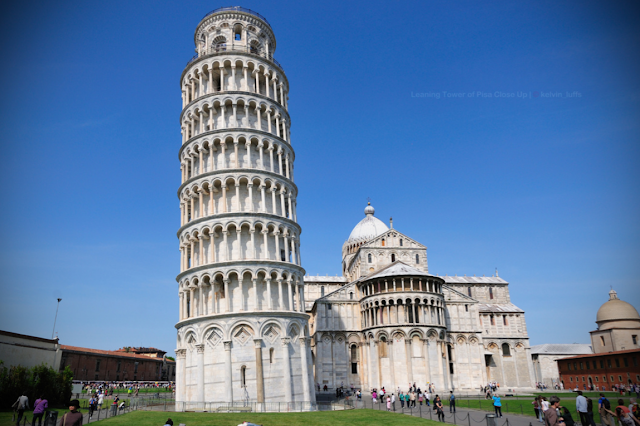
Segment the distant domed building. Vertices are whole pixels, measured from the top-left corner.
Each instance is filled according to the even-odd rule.
[[[597,330],[590,331],[592,344],[595,353],[603,353],[640,348],[638,337],[640,333],[640,316],[637,311],[630,303],[620,300],[617,295],[616,291],[612,290],[609,293],[609,300],[600,307],[597,313],[596,318]]]
[[[492,276],[438,276],[429,273],[426,246],[393,228],[393,222],[388,226],[376,217],[374,208],[369,204],[364,211],[365,216],[353,229],[342,248],[342,276],[305,276],[305,311],[310,314],[310,331],[315,385],[332,389],[342,386],[369,389],[407,390],[410,382],[425,389],[429,383],[440,393],[450,389],[475,390],[489,382],[498,382],[503,391],[532,389],[534,377],[524,311],[511,303],[508,282],[496,275]]]
[[[616,291],[610,290],[609,299],[599,308],[596,317],[597,330],[590,331],[592,346],[594,353],[569,357],[557,360],[559,379],[565,388],[569,389],[592,390],[604,391],[640,383],[640,345],[638,339],[640,332],[640,316],[637,310],[629,303],[619,299]]]

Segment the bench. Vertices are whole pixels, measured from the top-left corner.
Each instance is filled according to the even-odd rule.
[[[228,412],[232,411],[237,412],[250,412],[252,411],[252,407],[248,406],[221,406],[223,407],[219,407],[215,410],[218,412]]]

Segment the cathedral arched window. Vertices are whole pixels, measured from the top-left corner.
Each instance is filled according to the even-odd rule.
[[[416,263],[417,264],[421,263],[419,261],[419,255],[417,254],[415,255]]]
[[[391,262],[395,262],[396,259],[395,254],[391,254]]]
[[[489,287],[489,298],[492,299],[493,299],[493,291],[491,287]]]
[[[274,348],[270,348],[269,351],[269,361],[271,364],[274,363]]]
[[[242,366],[241,369],[241,387],[246,387],[246,366]]]
[[[468,295],[469,296],[471,297],[472,296],[472,292],[471,287],[468,287],[467,291]]]
[[[400,239],[399,241],[399,245],[402,246],[403,246],[403,239]]]
[[[368,254],[368,263],[372,263],[372,255],[370,254]]]
[[[505,344],[502,344],[502,348],[503,356],[510,356],[510,348],[508,344],[507,343],[503,343]]]
[[[381,242],[381,244],[384,248],[385,244],[385,239],[383,238]]]
[[[323,286],[321,286],[321,296],[322,298],[325,294],[325,287]]]

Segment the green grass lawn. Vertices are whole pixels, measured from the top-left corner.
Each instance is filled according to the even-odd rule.
[[[344,426],[397,425],[401,426],[428,425],[436,426],[437,422],[409,416],[380,411],[365,409],[333,411],[306,413],[266,413],[262,414],[250,413],[229,414],[225,413],[218,414],[206,413],[176,413],[139,411],[104,420],[98,424],[108,426],[124,425],[147,426],[160,426],[170,417],[176,425],[183,423],[189,426],[236,426],[244,421],[248,421],[266,426],[278,425],[297,426],[314,426],[319,425]]]

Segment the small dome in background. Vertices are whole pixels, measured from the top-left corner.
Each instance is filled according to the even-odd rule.
[[[370,204],[364,209],[365,217],[355,226],[346,242],[353,242],[373,239],[379,235],[389,230],[389,228],[380,220],[374,216],[375,210]]]
[[[600,324],[604,322],[614,321],[629,320],[633,321],[636,320],[640,321],[640,316],[637,311],[630,303],[620,300],[614,290],[610,290],[609,295],[610,299],[600,307],[597,313],[596,323]]]
[[[368,214],[374,215],[375,213],[375,209],[371,206],[370,201],[364,211],[365,215],[370,215]]]

